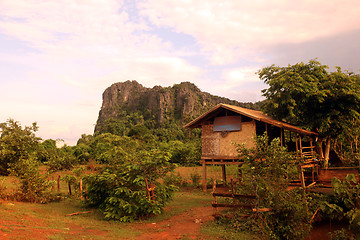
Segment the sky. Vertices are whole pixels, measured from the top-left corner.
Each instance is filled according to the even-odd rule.
[[[62,139],[69,145],[74,145],[82,134],[93,134],[94,129],[102,101],[102,92],[113,83],[134,79],[147,88],[157,85],[165,87],[187,81],[194,83],[203,91],[243,102],[262,101],[261,90],[267,87],[258,77],[257,71],[269,65],[285,66],[317,58],[323,64],[328,65],[331,72],[337,66],[356,73],[360,73],[360,1],[354,0],[171,0],[0,0],[0,123],[12,118],[27,126],[36,121],[39,127],[38,136],[44,139]]]

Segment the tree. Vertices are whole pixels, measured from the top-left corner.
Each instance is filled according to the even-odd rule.
[[[35,133],[38,129],[37,123],[35,122],[30,126],[22,127],[19,122],[9,119],[8,121],[0,124],[0,175],[9,175],[9,168],[15,165],[18,161],[30,158],[31,155],[35,153],[38,148],[39,144],[40,138],[36,137]]]
[[[270,87],[261,91],[266,98],[263,108],[264,112],[280,120],[284,120],[290,123],[318,132],[320,136],[320,153],[324,159],[325,166],[328,166],[331,139],[344,132],[346,129],[344,122],[351,121],[354,117],[359,116],[360,90],[360,82],[358,77],[352,73],[346,72],[342,72],[339,67],[336,71],[331,73],[327,72],[328,66],[322,65],[316,60],[310,60],[308,64],[303,63],[299,63],[285,67],[272,66],[264,68],[258,72],[259,76]],[[322,148],[322,142],[325,142],[325,149]]]

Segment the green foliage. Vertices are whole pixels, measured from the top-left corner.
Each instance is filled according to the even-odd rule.
[[[280,120],[284,120],[295,125],[303,127],[319,133],[321,142],[326,140],[325,151],[321,152],[319,156],[324,157],[326,167],[328,163],[331,139],[344,135],[343,140],[346,136],[351,135],[351,144],[355,143],[356,148],[359,135],[358,128],[358,124],[353,125],[354,120],[359,119],[360,113],[360,78],[356,75],[350,72],[343,72],[337,67],[337,71],[329,73],[326,65],[321,65],[317,60],[310,60],[308,64],[303,63],[299,63],[285,67],[278,67],[273,65],[262,69],[258,73],[260,77],[270,87],[261,91],[266,98],[263,106],[263,110],[270,115]]]
[[[71,147],[63,146],[65,147],[52,149],[45,150],[46,161],[43,163],[48,166],[49,166],[49,171],[69,170],[77,164],[78,164],[78,160],[77,159],[74,155]]]
[[[31,156],[26,159],[22,159],[16,162],[16,163],[11,169],[11,173],[16,176],[20,178],[20,190],[17,195],[17,199],[22,201],[26,201],[38,203],[45,203],[56,199],[56,196],[51,192],[50,188],[54,183],[48,180],[48,174],[41,174],[39,171],[39,162]]]
[[[330,239],[333,240],[352,240],[356,239],[354,235],[350,232],[344,228],[342,228],[342,229],[334,231],[335,232],[330,233]]]
[[[179,173],[175,173],[171,172],[170,173],[166,175],[163,179],[164,184],[167,186],[173,186],[182,187],[186,185],[186,182],[183,178]]]
[[[311,60],[308,64],[300,63],[283,67],[272,66],[264,68],[258,72],[260,77],[265,83],[269,85],[269,88],[262,91],[264,95],[267,99],[263,107],[266,112],[279,119],[284,119],[293,124],[310,128],[326,136],[333,136],[343,131],[343,120],[352,120],[353,114],[358,114],[360,99],[360,90],[359,79],[351,73],[342,72],[339,67],[336,72],[328,73],[326,65],[321,65],[317,60]]]
[[[168,151],[171,153],[171,157],[170,161],[174,163],[180,164],[184,166],[194,166],[199,164],[199,161],[201,157],[201,143],[200,139],[194,139],[193,141],[185,142],[184,142],[177,140],[166,142],[161,143],[159,148],[165,150],[163,151]]]
[[[0,177],[0,199],[3,199],[7,198],[8,195],[6,191],[7,191],[7,188],[4,182],[5,182],[5,179],[2,177]]]
[[[336,178],[332,178],[333,195],[330,196],[328,200],[323,202],[321,209],[324,214],[332,219],[346,219],[349,223],[349,227],[350,231],[358,237],[360,237],[360,184],[358,184],[354,174],[350,174],[342,181]]]
[[[36,122],[31,125],[33,126],[25,126],[23,129],[19,122],[9,119],[8,121],[0,124],[0,175],[9,175],[9,168],[13,165],[17,163],[17,161],[29,158],[33,153],[37,151],[40,138],[35,137],[35,133],[38,129]]]
[[[132,220],[149,216],[161,213],[165,203],[171,199],[171,193],[175,190],[174,186],[167,186],[159,182],[159,179],[164,177],[170,171],[175,167],[169,163],[169,154],[155,150],[146,151],[142,150],[129,153],[131,155],[124,155],[105,168],[99,173],[91,175],[85,178],[87,188],[86,195],[86,203],[91,206],[99,207],[103,211],[105,218],[127,222]],[[155,199],[151,199],[147,196],[146,185],[146,181],[155,185]]]
[[[124,160],[130,156],[132,152],[137,151],[140,145],[138,141],[125,136],[119,136],[108,133],[97,135],[91,145],[92,150],[91,153],[95,160],[100,163],[105,163],[110,164],[122,160]]]
[[[241,231],[247,230],[258,234],[267,239],[303,239],[309,232],[311,227],[310,222],[311,212],[308,205],[307,198],[303,191],[296,190],[287,191],[288,183],[297,176],[296,168],[299,160],[280,145],[279,139],[274,139],[270,144],[267,135],[255,137],[256,147],[249,149],[242,145],[237,145],[239,156],[245,161],[240,167],[242,182],[237,191],[241,193],[251,194],[257,196],[256,208],[270,208],[271,212],[257,213],[257,217],[249,219],[250,223],[244,220],[240,217],[236,217],[231,224],[235,229]]]
[[[268,138],[265,134],[255,138],[256,148],[246,148],[245,145],[237,145],[237,150],[240,157],[244,160],[244,164],[239,167],[242,174],[243,180],[248,189],[255,193],[256,189],[257,194],[267,196],[267,192],[270,187],[272,191],[281,191],[285,189],[290,181],[297,177],[297,171],[294,171],[300,161],[296,156],[286,150],[286,147],[280,146],[280,139],[274,139],[270,144]],[[267,202],[267,199],[261,198],[266,202]]]
[[[194,186],[198,186],[200,183],[201,178],[202,178],[200,174],[196,172],[194,172],[190,174],[190,178],[192,182],[192,183]]]

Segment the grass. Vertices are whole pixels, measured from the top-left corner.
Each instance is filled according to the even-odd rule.
[[[0,214],[5,222],[6,231],[12,231],[12,226],[21,227],[23,231],[28,231],[29,236],[31,236],[31,232],[37,229],[47,233],[49,239],[131,239],[141,233],[133,228],[128,228],[129,224],[115,222],[105,221],[102,216],[97,210],[90,213],[71,216],[66,216],[66,214],[83,211],[87,209],[82,208],[80,202],[75,200],[64,200],[64,201],[45,204],[14,203],[14,205],[4,203],[0,205]],[[4,229],[0,229],[0,231],[5,232]]]
[[[201,177],[203,173],[203,169],[202,166],[198,166],[194,167],[178,167],[175,171],[175,172],[180,174],[184,179],[190,179],[191,175],[196,173],[201,175]],[[218,179],[216,180],[222,179],[222,170],[221,166],[207,166],[207,177],[209,178],[213,178]],[[227,177],[228,179],[233,178],[237,178],[238,168],[238,166],[234,165],[229,165],[231,166],[226,166],[226,171]]]
[[[202,226],[201,231],[202,234],[207,236],[207,239],[212,240],[218,239],[231,240],[236,240],[240,239],[245,240],[250,240],[259,239],[258,237],[246,232],[236,232],[226,228],[226,225],[222,224],[218,224],[215,222],[208,222]]]

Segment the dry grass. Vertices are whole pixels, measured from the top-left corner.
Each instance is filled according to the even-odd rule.
[[[198,174],[202,176],[203,174],[203,170],[202,166],[197,166],[195,167],[178,167],[175,171],[175,172],[180,174],[181,177],[185,179],[189,179],[191,178],[191,174]],[[222,171],[221,166],[207,166],[207,176],[208,180],[210,178],[218,180],[222,179]],[[238,166],[234,166],[230,165],[232,166],[226,166],[227,179],[236,178],[237,178],[238,168]]]

